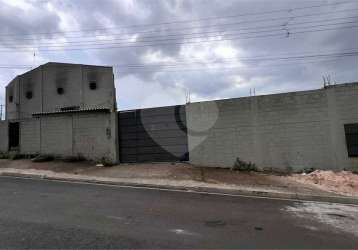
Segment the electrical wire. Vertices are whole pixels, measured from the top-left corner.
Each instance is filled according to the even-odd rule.
[[[233,63],[244,63],[242,62],[250,63],[254,62],[265,63],[269,62],[282,61],[295,61],[300,60],[298,61],[304,60],[311,59],[309,60],[316,59],[325,59],[347,57],[358,56],[358,49],[353,50],[346,52],[326,53],[312,54],[300,55],[281,57],[251,57],[236,58],[240,60]],[[228,61],[223,61],[219,62],[207,62],[195,63],[191,62],[187,63],[164,64],[146,65],[140,64],[134,65],[116,64],[112,67],[127,68],[133,68],[137,70],[141,68],[160,67],[172,68],[173,67],[181,67],[187,65],[203,64],[206,65],[209,63],[212,65],[219,64],[227,64]],[[27,68],[31,67],[31,65],[0,65],[0,68]],[[158,69],[153,69],[156,70]]]
[[[92,29],[86,29],[71,31],[53,32],[49,32],[26,34],[0,34],[0,37],[9,37],[13,36],[15,37],[39,35],[52,35],[59,34],[78,33],[96,31],[129,28],[155,26],[174,24],[183,23],[197,22],[211,20],[221,19],[234,18],[246,16],[252,16],[268,14],[272,14],[280,12],[291,13],[298,10],[311,9],[326,7],[331,6],[335,6],[356,3],[353,1],[347,1],[343,2],[339,2],[328,4],[313,5],[309,6],[300,7],[269,11],[248,13],[241,14],[223,17],[211,17],[192,20],[187,20],[167,22],[147,24],[136,25],[122,26]],[[353,10],[358,10],[353,8],[349,9],[343,10],[337,10],[330,12],[322,13],[322,15],[343,12],[351,11]],[[294,16],[284,17],[285,19],[290,18],[290,19],[303,17],[308,15],[302,16]],[[267,21],[267,19],[263,19],[259,20],[253,20],[253,22],[258,22],[256,21],[262,22]],[[308,16],[315,16],[318,14],[312,14]],[[190,27],[191,30],[194,27]]]
[[[170,37],[175,37],[182,36],[176,39],[179,39],[207,38],[206,36],[202,36],[186,37],[186,36],[210,34],[214,34],[219,33],[217,36],[227,35],[226,36],[237,34],[251,34],[264,33],[276,31],[286,31],[294,29],[303,28],[323,27],[328,26],[336,25],[349,24],[358,22],[358,18],[358,16],[353,16],[351,17],[327,19],[320,21],[314,21],[317,22],[323,22],[337,20],[344,20],[357,19],[357,20],[344,22],[335,23],[319,24],[310,26],[302,27],[296,25],[309,24],[313,23],[312,21],[306,22],[296,23],[290,24],[290,26],[284,25],[270,25],[253,27],[249,29],[247,28],[243,28],[235,29],[235,31],[246,30],[256,30],[251,32],[241,32],[229,33],[225,30],[213,31],[199,32],[195,32],[183,34],[171,34],[159,37],[166,37],[165,41]],[[74,41],[70,41],[46,43],[36,43],[37,46],[65,46],[66,44],[73,45],[80,45],[78,46],[87,45],[99,45],[99,41],[103,44],[108,41],[129,41],[129,43],[150,42],[159,40],[151,40],[147,41],[142,39],[155,38],[159,36],[140,37],[141,40],[131,41],[130,42],[131,38],[117,38],[94,40]],[[16,49],[19,43],[15,43],[11,41],[6,41],[12,43],[10,44],[3,42],[3,46],[10,46]],[[274,28],[276,29],[262,30],[257,30],[265,28]],[[296,26],[297,27],[289,27],[291,26]],[[32,46],[29,48],[33,48]]]
[[[114,49],[133,48],[148,47],[161,46],[165,46],[182,45],[180,46],[191,44],[206,43],[227,41],[238,40],[243,40],[257,38],[279,37],[283,38],[287,38],[291,37],[296,34],[302,34],[307,33],[328,31],[337,30],[347,29],[358,28],[358,25],[350,25],[352,26],[347,26],[332,28],[323,29],[307,30],[295,32],[276,33],[272,34],[252,36],[243,37],[241,36],[234,36],[230,38],[224,38],[207,40],[199,41],[179,42],[163,43],[141,44],[130,45],[124,46],[121,44],[116,43],[110,44],[105,44],[112,46],[90,47],[79,47],[81,48],[73,47],[64,47],[58,46],[55,48],[44,48],[38,47],[37,49],[42,52],[61,51],[78,51],[91,50]],[[26,48],[12,48],[4,50],[0,50],[0,52],[4,53],[25,52],[32,52],[36,47],[31,49],[24,47]]]

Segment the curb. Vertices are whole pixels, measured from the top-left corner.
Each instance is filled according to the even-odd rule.
[[[327,196],[313,195],[294,193],[286,193],[272,192],[249,190],[243,190],[237,189],[235,190],[205,187],[191,187],[168,185],[161,185],[140,183],[126,182],[120,182],[114,181],[74,178],[53,177],[53,176],[31,174],[4,172],[6,173],[0,173],[0,176],[9,177],[13,177],[57,181],[76,182],[92,184],[98,184],[118,186],[123,186],[141,188],[149,188],[165,190],[172,191],[180,191],[195,192],[211,194],[232,195],[265,198],[281,199],[292,200],[304,201],[323,202],[358,205],[358,198],[343,196]]]

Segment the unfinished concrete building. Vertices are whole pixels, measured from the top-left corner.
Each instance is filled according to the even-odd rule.
[[[74,64],[56,63],[48,63],[16,77],[6,86],[6,120],[0,124],[1,138],[0,151],[15,151],[23,155],[44,154],[65,157],[81,157],[95,161],[104,160],[117,163],[117,154],[116,99],[113,72],[112,67],[95,66]]]

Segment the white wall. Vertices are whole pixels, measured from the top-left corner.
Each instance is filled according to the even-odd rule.
[[[187,104],[188,137],[190,154],[190,161],[195,164],[207,166],[232,167],[237,157],[245,161],[254,163],[261,168],[276,168],[297,170],[308,167],[331,169],[351,168],[356,166],[356,160],[348,158],[345,141],[344,124],[358,122],[358,84],[345,84],[326,89],[271,95],[242,98]]]

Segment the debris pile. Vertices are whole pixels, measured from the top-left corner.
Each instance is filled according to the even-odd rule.
[[[353,173],[349,171],[339,171],[339,172],[320,170],[316,170],[308,174],[302,173],[304,174],[295,174],[288,178],[290,178],[298,182],[305,184],[313,185],[318,188],[325,191],[333,192],[339,194],[353,196],[358,196],[358,175]]]

